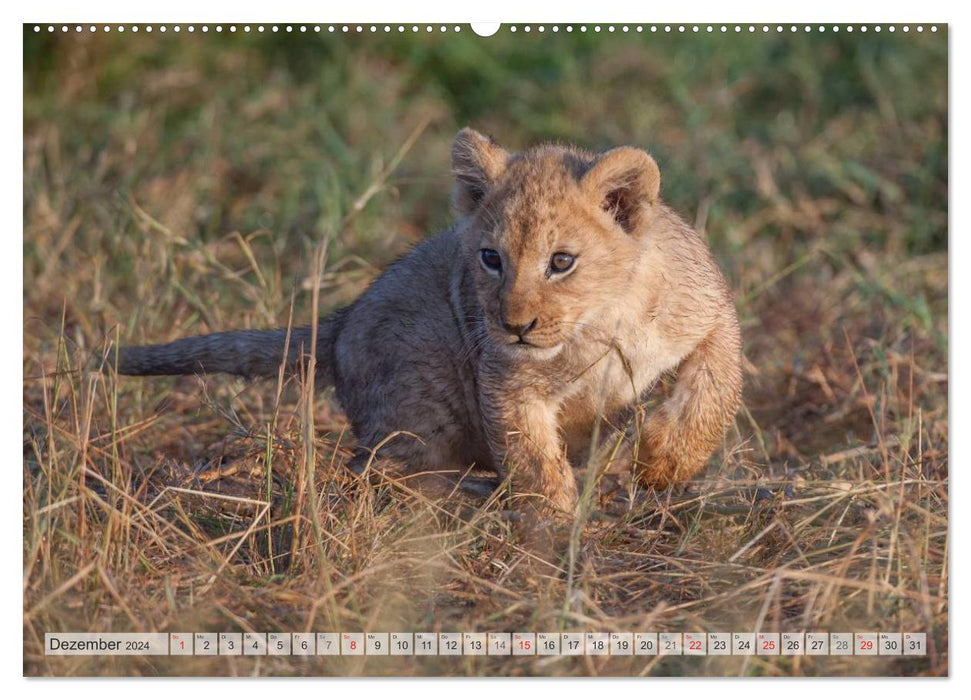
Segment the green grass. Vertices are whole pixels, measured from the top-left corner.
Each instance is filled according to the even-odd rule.
[[[947,34],[614,35],[535,33],[476,38],[466,27],[459,35],[376,36],[37,35],[24,30],[24,610],[26,674],[591,674],[903,675],[948,673]],[[89,356],[113,342],[161,342],[190,333],[287,324],[309,322],[316,288],[322,313],[347,303],[393,258],[450,222],[448,148],[457,129],[468,123],[515,149],[552,138],[599,150],[630,143],[650,150],[661,165],[663,197],[706,234],[736,293],[744,334],[747,373],[744,407],[706,474],[683,491],[626,495],[627,484],[601,481],[581,535],[574,576],[548,574],[518,538],[501,505],[429,502],[388,487],[367,488],[340,470],[352,441],[338,407],[326,392],[310,405],[301,389],[212,378],[133,380],[86,372]],[[222,630],[735,631],[759,627],[775,631],[928,631],[933,651],[926,659],[850,658],[482,659],[241,659],[44,658],[42,633],[53,630]],[[191,480],[193,468],[220,462],[225,474],[204,484]],[[313,257],[325,245],[324,272],[314,274]]]

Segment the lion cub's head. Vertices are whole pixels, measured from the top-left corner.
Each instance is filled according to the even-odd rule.
[[[474,259],[476,288],[490,336],[503,348],[524,358],[551,359],[584,328],[609,334],[611,329],[602,327],[603,318],[613,316],[630,289],[633,270],[641,254],[642,237],[657,212],[660,177],[656,162],[644,151],[626,146],[596,155],[568,147],[545,145],[512,155],[489,138],[467,128],[459,132],[452,147],[452,168],[457,180],[455,204],[463,218],[464,253]]]

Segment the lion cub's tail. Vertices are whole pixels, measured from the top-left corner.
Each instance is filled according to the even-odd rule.
[[[107,362],[124,375],[177,375],[225,373],[251,378],[278,376],[282,364],[286,374],[298,374],[306,368],[311,354],[311,326],[285,330],[243,330],[217,333],[181,339],[166,344],[124,347],[119,349],[116,357],[109,357]],[[333,347],[336,335],[337,323],[335,318],[320,319],[317,328],[315,387],[319,388],[333,384]]]

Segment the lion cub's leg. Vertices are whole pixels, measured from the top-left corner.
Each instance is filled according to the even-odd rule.
[[[637,460],[638,476],[647,485],[658,488],[689,479],[704,467],[709,457],[721,441],[739,406],[742,385],[740,332],[734,319],[716,327],[680,364],[673,394],[648,417],[640,438]]]
[[[496,462],[508,473],[516,496],[527,499],[528,506],[544,512],[573,513],[577,500],[577,488],[572,469],[566,457],[566,448],[560,436],[555,408],[536,398],[525,398],[514,396],[502,396],[493,405],[494,410],[488,411],[492,425],[488,426]]]

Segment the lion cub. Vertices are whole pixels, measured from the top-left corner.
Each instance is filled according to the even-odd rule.
[[[676,369],[677,379],[670,397],[647,417],[629,450],[636,458],[634,469],[645,484],[661,487],[697,474],[721,440],[739,405],[742,384],[739,323],[729,289],[703,238],[659,200],[660,173],[654,160],[642,150],[625,146],[597,155],[574,148],[544,145],[513,155],[488,138],[468,128],[459,132],[451,149],[459,220],[453,227],[423,242],[387,269],[357,301],[316,325],[316,387],[331,383],[360,443],[353,465],[360,469],[374,457],[376,467],[403,474],[462,473],[472,464],[510,478],[514,493],[545,509],[572,512],[578,499],[572,464],[586,463],[598,419],[615,424],[632,419],[662,374]],[[296,371],[311,350],[309,326],[291,331],[237,331],[183,339],[165,345],[123,348],[116,359],[119,373],[135,375],[225,372],[248,376],[277,376],[281,363]]]

